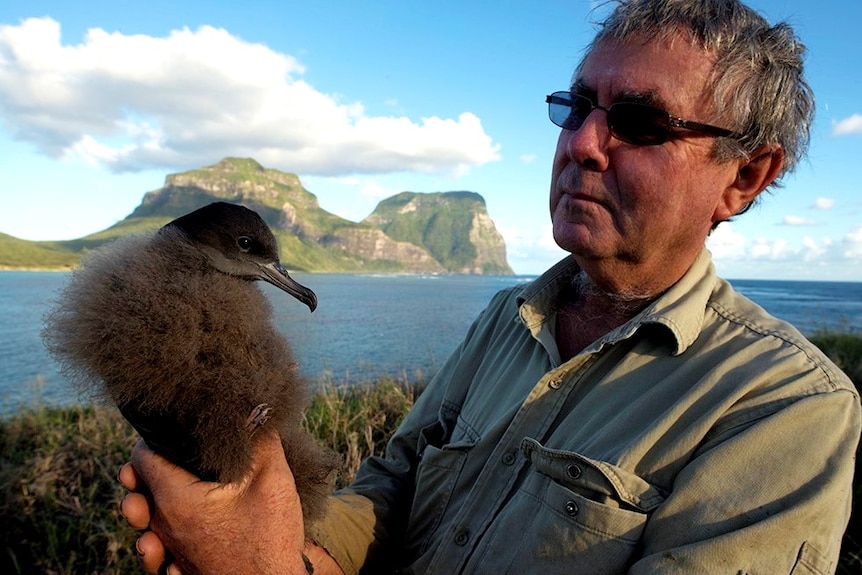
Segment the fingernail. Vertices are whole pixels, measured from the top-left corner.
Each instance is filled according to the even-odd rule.
[[[139,557],[143,557],[144,553],[141,549],[140,544],[141,539],[139,537],[135,542],[135,547],[137,554]]]

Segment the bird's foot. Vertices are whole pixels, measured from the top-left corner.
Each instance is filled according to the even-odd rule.
[[[264,403],[254,407],[246,421],[246,430],[251,434],[264,425],[268,419],[272,409],[273,408]]]

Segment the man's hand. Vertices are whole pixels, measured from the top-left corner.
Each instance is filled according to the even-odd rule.
[[[166,572],[170,575],[187,575],[216,573],[249,574],[284,574],[307,575],[302,556],[305,543],[301,507],[292,474],[286,462],[280,440],[272,433],[256,450],[251,471],[243,481],[231,484],[205,482],[154,453],[141,441],[134,447],[131,464],[123,465],[119,474],[120,482],[131,491],[121,503],[121,512],[132,528],[145,531],[136,544],[143,568],[148,573]]]

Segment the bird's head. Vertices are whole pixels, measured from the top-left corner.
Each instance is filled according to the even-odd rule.
[[[222,202],[215,202],[180,217],[166,224],[163,229],[174,228],[180,231],[205,254],[214,268],[226,274],[250,280],[264,280],[283,290],[305,304],[314,312],[318,299],[313,291],[295,281],[279,261],[277,240],[262,218],[254,211],[239,205]]]

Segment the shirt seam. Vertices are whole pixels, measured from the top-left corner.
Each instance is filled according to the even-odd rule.
[[[848,390],[858,397],[858,391],[847,385],[842,385],[843,379],[817,353],[813,353],[812,347],[817,349],[812,343],[810,347],[802,345],[798,339],[791,339],[787,333],[775,329],[763,328],[753,324],[744,317],[735,313],[719,302],[712,300],[707,305],[724,320],[758,335],[765,337],[771,337],[781,341],[786,345],[803,354],[811,367],[815,369],[820,375],[818,379],[825,383],[828,389],[819,389],[815,387],[804,393],[807,396],[826,391]]]

